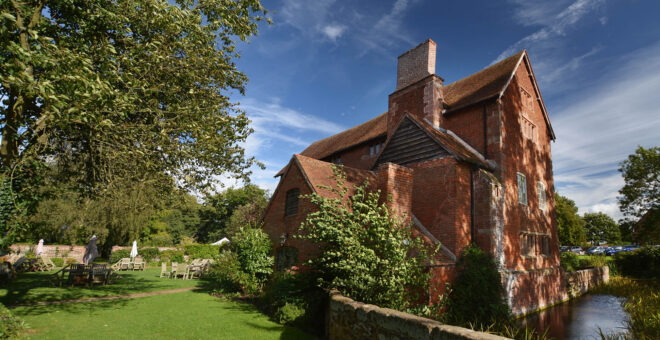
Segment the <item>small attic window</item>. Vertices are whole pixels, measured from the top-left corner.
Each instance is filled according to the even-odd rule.
[[[285,210],[285,216],[292,216],[297,214],[298,208],[298,203],[300,192],[298,188],[293,188],[295,189],[291,189],[286,193]]]
[[[336,165],[341,165],[342,163],[341,156],[339,155],[335,156],[334,155],[331,159],[331,163],[338,164]]]
[[[534,96],[533,96],[525,89],[521,86],[519,86],[520,91],[521,95],[522,104],[525,109],[529,111],[533,111],[534,109]]]
[[[531,141],[535,141],[536,133],[536,126],[528,118],[523,115],[521,115],[520,123],[523,136],[531,140]]]

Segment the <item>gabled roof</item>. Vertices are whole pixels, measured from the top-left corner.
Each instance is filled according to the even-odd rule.
[[[452,131],[436,127],[424,120],[418,119],[412,115],[406,114],[400,120],[394,130],[395,132],[407,118],[425,132],[430,137],[453,156],[457,159],[463,161],[473,164],[485,169],[493,170],[495,166],[494,162],[486,160],[484,156],[477,151],[455,134]],[[392,134],[387,140],[371,167],[372,168],[376,166],[382,154],[387,150],[392,138],[396,134]]]
[[[501,97],[504,93],[519,66],[524,60],[525,65],[529,68],[548,128],[553,140],[555,139],[554,132],[550,124],[549,118],[528,59],[526,51],[523,50],[478,72],[449,84],[443,86],[443,99],[448,113],[454,112],[464,107],[478,103],[485,100]],[[369,140],[384,136],[387,132],[387,112],[386,112],[366,122],[334,135],[314,142],[303,151],[301,155],[318,159],[323,159],[335,153],[363,143]],[[280,176],[286,171],[286,166],[274,176]]]
[[[478,72],[449,84],[445,85],[443,89],[443,98],[447,107],[447,111],[453,111],[484,100],[498,96],[504,91],[518,66],[525,51],[523,50],[484,69]]]
[[[317,193],[325,197],[332,197],[336,196],[329,190],[323,187],[336,187],[336,182],[332,168],[334,164],[329,162],[322,161],[302,155],[296,154],[291,161],[298,165],[302,172],[311,189]],[[369,186],[371,189],[375,188],[376,182],[376,178],[373,171],[357,169],[345,166],[342,166],[343,170],[346,175],[345,185],[348,190],[348,196],[353,195],[355,187],[364,184],[365,180],[369,180]]]

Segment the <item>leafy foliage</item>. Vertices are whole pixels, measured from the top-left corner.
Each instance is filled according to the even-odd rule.
[[[632,252],[621,252],[616,254],[615,259],[616,266],[620,273],[624,275],[640,278],[650,278],[660,280],[660,247],[656,246],[649,247],[644,247]]]
[[[12,339],[19,336],[26,327],[25,323],[21,320],[13,315],[4,305],[0,303],[0,339]]]
[[[636,241],[645,244],[660,243],[660,147],[645,148],[640,146],[637,150],[621,163],[619,170],[622,174],[625,183],[623,188],[618,192],[622,195],[619,198],[620,209],[628,219],[637,222],[634,228]]]
[[[212,259],[217,257],[220,252],[221,246],[216,246],[205,244],[193,244],[184,246],[184,254],[189,256],[192,259]]]
[[[350,198],[345,183],[346,176],[341,167],[333,167],[336,186],[326,188],[336,195],[335,199],[321,196],[316,193],[306,196],[318,210],[310,213],[300,227],[301,232],[296,237],[314,242],[320,247],[320,254],[307,262],[319,275],[319,283],[322,288],[329,289],[337,288],[342,294],[362,302],[402,310],[419,300],[419,292],[427,292],[428,282],[428,273],[423,272],[429,260],[427,249],[420,239],[411,237],[410,227],[391,214],[386,205],[379,203],[381,192],[367,192],[367,183],[355,188],[355,192]]]
[[[571,272],[576,270],[579,268],[580,264],[580,259],[578,255],[572,252],[564,252],[560,254],[560,263],[561,267],[565,269],[567,272]]]
[[[267,195],[266,191],[253,184],[248,184],[239,188],[230,187],[222,192],[212,196],[207,197],[205,204],[206,209],[202,211],[202,224],[196,235],[197,239],[201,242],[209,243],[217,241],[224,237],[233,236],[241,227],[250,228],[256,228],[257,221],[262,217],[255,214],[249,216],[250,210],[258,210],[259,206],[265,206],[267,203]],[[243,211],[234,218],[231,232],[227,229],[230,224],[230,220],[233,214],[239,211]],[[249,208],[251,204],[255,204],[255,207]]]
[[[129,258],[130,256],[130,250],[126,249],[120,249],[113,252],[112,253],[109,258],[109,263],[113,264],[119,261],[123,258]]]
[[[555,193],[555,204],[558,226],[558,234],[560,245],[578,245],[586,242],[586,232],[584,228],[584,220],[579,216],[577,207],[574,201]]]
[[[511,312],[503,297],[505,292],[501,282],[501,278],[493,256],[484,252],[473,244],[464,250],[457,264],[457,275],[448,298],[445,318],[448,323],[465,326],[471,324],[482,325],[488,325],[492,323],[505,323],[509,321]]]
[[[232,249],[236,254],[242,270],[250,277],[250,284],[254,286],[248,289],[254,291],[260,290],[273,272],[274,258],[270,256],[272,248],[269,236],[260,228],[246,228],[241,230],[234,238],[231,244]]]
[[[617,243],[621,241],[621,235],[619,227],[615,221],[609,216],[601,212],[596,213],[584,213],[583,219],[585,223],[584,227],[586,231],[587,240],[597,246],[600,242]]]

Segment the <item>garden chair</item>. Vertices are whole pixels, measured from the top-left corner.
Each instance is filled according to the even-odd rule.
[[[77,284],[86,284],[89,276],[90,266],[82,264],[71,264],[68,271],[67,284],[73,286]]]
[[[133,265],[133,270],[140,270],[144,271],[146,266],[146,264],[144,260],[140,257],[136,257],[134,260]]]
[[[44,265],[46,269],[46,271],[49,271],[57,267],[55,265],[49,257],[41,256],[41,260],[42,260]]]
[[[30,268],[29,259],[25,257],[21,257],[13,264],[14,270],[17,272],[24,272],[28,270]]]
[[[132,269],[132,265],[131,260],[130,258],[122,258],[120,261],[119,271],[120,270],[127,270]]]
[[[171,274],[171,272],[167,271],[167,264],[166,262],[162,262],[161,265],[161,272],[159,276],[159,278],[163,278],[161,277],[166,276],[169,278]]]
[[[176,270],[174,268],[174,263],[173,266],[173,271],[174,271],[173,275],[174,279],[178,278],[179,276],[184,280],[188,279],[189,271],[187,265],[183,263],[177,265]]]

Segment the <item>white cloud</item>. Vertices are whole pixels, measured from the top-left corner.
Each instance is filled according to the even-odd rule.
[[[400,44],[403,43],[411,47],[415,45],[415,41],[408,33],[403,24],[405,13],[414,1],[408,0],[396,0],[392,6],[391,10],[378,19],[373,26],[364,28],[356,37],[356,38],[363,48],[360,54],[363,55],[372,50],[383,52],[390,54],[387,50]]]
[[[334,42],[340,37],[344,34],[348,27],[344,25],[336,24],[330,24],[322,28],[322,32],[331,40]]]
[[[616,205],[616,197],[624,182],[617,171],[619,163],[635,150],[639,144],[646,147],[660,145],[660,118],[657,92],[660,87],[660,42],[651,46],[634,52],[610,63],[612,67],[600,77],[600,86],[585,89],[575,95],[575,99],[552,113],[552,123],[557,135],[557,141],[553,148],[554,169],[558,193],[575,200],[582,212],[601,210],[614,214],[612,207]]]

